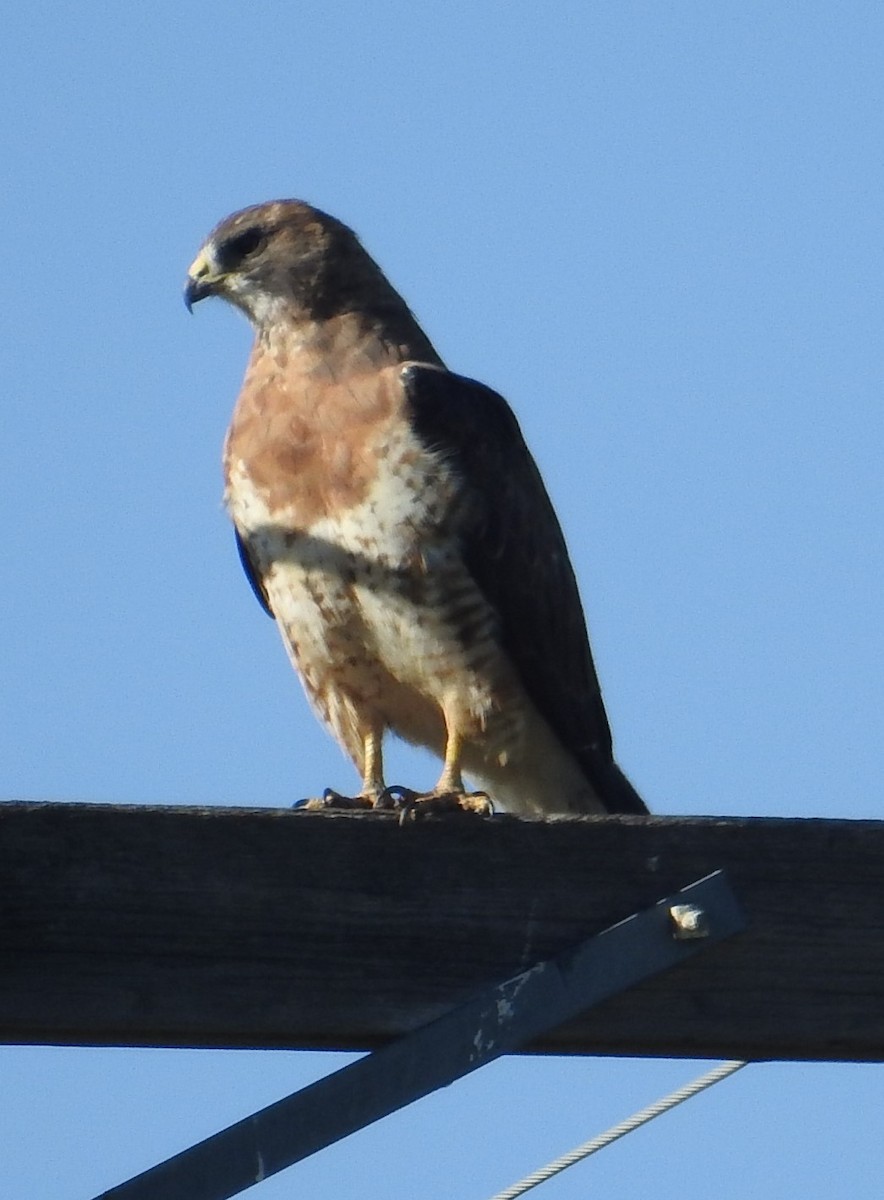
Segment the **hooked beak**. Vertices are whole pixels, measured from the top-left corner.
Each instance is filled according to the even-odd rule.
[[[201,251],[189,268],[183,297],[186,308],[191,312],[194,305],[203,299],[218,293],[223,278],[222,274],[215,272],[211,263],[205,251]]]
[[[188,311],[192,313],[193,305],[212,294],[213,289],[208,283],[194,279],[189,278],[184,289],[184,303]]]

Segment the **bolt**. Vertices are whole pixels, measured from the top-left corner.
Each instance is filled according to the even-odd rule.
[[[673,935],[676,939],[683,940],[703,938],[709,936],[709,923],[705,910],[695,905],[689,904],[678,904],[670,907],[669,914],[673,923]]]

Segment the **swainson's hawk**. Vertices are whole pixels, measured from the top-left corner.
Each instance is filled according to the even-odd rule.
[[[262,605],[273,618],[315,710],[350,756],[362,776],[361,801],[372,806],[385,796],[381,743],[387,729],[440,755],[445,765],[433,795],[465,797],[462,772],[507,810],[520,814],[646,812],[644,804],[613,759],[611,737],[586,633],[578,592],[559,523],[506,400],[482,384],[449,372],[405,304],[348,227],[303,202],[288,200],[253,206],[226,218],[212,231],[189,270],[186,303],[218,295],[241,309],[255,327],[255,341],[224,449],[226,496],[245,570]]]

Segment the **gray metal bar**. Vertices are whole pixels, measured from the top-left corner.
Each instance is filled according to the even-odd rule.
[[[532,967],[391,1044],[273,1104],[95,1198],[99,1200],[226,1200],[256,1183],[512,1050],[593,1006],[745,928],[743,917],[722,872],[717,872],[592,937],[570,952]],[[687,922],[669,910],[680,905],[696,909],[696,918]]]

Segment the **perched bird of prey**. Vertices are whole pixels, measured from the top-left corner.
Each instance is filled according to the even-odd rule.
[[[566,545],[545,488],[507,401],[486,386],[448,371],[405,303],[348,227],[304,202],[284,199],[247,208],[223,220],[208,237],[189,270],[185,296],[187,306],[218,295],[246,313],[256,337],[224,447],[225,493],[242,561],[258,599],[275,621],[312,705],[361,773],[361,792],[348,802],[373,807],[391,802],[382,767],[382,742],[387,729],[438,754],[445,764],[434,792],[409,798],[470,807],[471,794],[518,814],[646,812],[644,804],[613,759],[611,738]],[[482,790],[465,793],[464,774]],[[345,803],[347,799],[326,791],[327,803]]]

